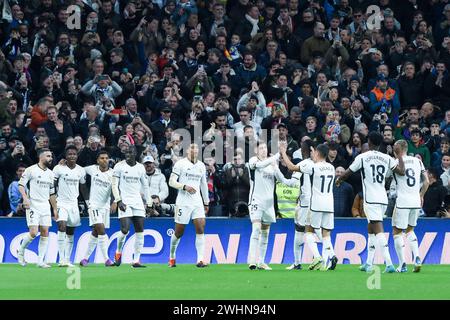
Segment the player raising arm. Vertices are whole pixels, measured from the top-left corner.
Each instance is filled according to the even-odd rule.
[[[311,181],[308,176],[301,174],[298,169],[300,164],[295,165],[290,161],[286,165],[290,171],[297,172],[300,174],[300,191],[299,204],[296,210],[294,221],[295,225],[294,246],[294,263],[285,269],[289,270],[301,270],[301,260],[304,242],[304,237],[307,217],[309,209],[311,194]],[[311,157],[311,148],[314,147],[314,143],[310,138],[301,143],[301,151],[303,160],[299,163],[304,163],[309,162],[313,164]],[[320,232],[316,234],[321,238]]]
[[[298,171],[311,177],[311,198],[309,211],[307,215],[305,241],[312,252],[314,257],[312,264],[309,267],[310,270],[320,269],[324,271],[329,270],[334,270],[338,261],[331,242],[331,232],[334,228],[334,208],[333,185],[335,174],[334,167],[325,161],[328,155],[329,149],[326,144],[319,144],[317,148],[311,150],[311,155],[313,162],[304,160],[297,165],[292,164],[287,156],[285,147],[280,148],[280,152],[289,169],[293,171]],[[322,247],[322,256],[320,255],[314,239],[314,234],[317,230],[321,230],[323,246]]]
[[[393,234],[396,252],[399,259],[399,266],[396,272],[407,272],[407,269],[404,257],[404,245],[403,232],[406,232],[406,236],[409,242],[414,258],[414,272],[419,272],[422,264],[419,255],[419,251],[417,238],[414,232],[414,228],[417,224],[418,215],[423,202],[423,198],[429,186],[429,180],[422,161],[418,158],[406,155],[408,147],[406,140],[399,140],[393,145],[398,147],[399,152],[398,156],[403,159],[405,170],[405,175],[400,175],[394,172],[394,177],[397,187],[396,209],[392,218]],[[422,187],[419,185],[422,180]]]
[[[196,238],[195,243],[197,254],[197,267],[202,268],[207,266],[203,258],[205,242],[204,232],[205,224],[205,214],[208,210],[209,203],[208,190],[206,179],[206,168],[203,162],[198,160],[199,146],[193,142],[188,148],[186,157],[176,162],[173,168],[169,181],[169,185],[178,190],[174,219],[175,219],[175,231],[171,237],[171,245],[170,250],[169,267],[176,267],[176,251],[181,238],[184,233],[185,227],[189,222],[192,219],[196,232]]]
[[[273,270],[264,262],[267,249],[269,232],[271,223],[275,223],[276,219],[274,207],[274,197],[275,179],[290,186],[290,182],[285,179],[278,168],[277,162],[280,156],[278,153],[271,157],[267,157],[268,151],[266,143],[262,142],[258,142],[257,149],[257,156],[253,157],[249,160],[250,178],[249,211],[252,224],[252,230],[249,248],[248,261],[250,270],[258,269],[265,270]],[[256,263],[256,253],[259,248],[259,258]]]
[[[152,208],[152,199],[149,192],[148,183],[144,166],[140,163],[136,163],[136,147],[133,145],[129,145],[126,150],[125,155],[126,160],[118,163],[114,167],[112,183],[112,192],[119,208],[118,215],[121,227],[121,231],[118,237],[116,254],[115,255],[115,263],[118,267],[121,263],[122,252],[126,237],[130,228],[130,222],[133,222],[136,237],[135,241],[132,268],[146,267],[140,261],[140,257],[144,242],[144,223],[146,212]],[[144,192],[147,208],[145,208],[140,192],[141,188]]]
[[[29,228],[29,232],[22,241],[18,253],[18,262],[24,267],[26,264],[24,257],[25,250],[37,235],[39,228],[40,234],[40,238],[38,248],[38,267],[47,268],[51,266],[45,263],[45,257],[48,247],[48,230],[51,225],[51,218],[50,203],[56,220],[58,219],[57,206],[54,184],[54,174],[49,168],[53,158],[50,150],[45,148],[38,151],[39,162],[36,164],[27,168],[24,172],[19,182],[19,190],[23,199],[23,205],[26,210],[26,214],[27,224]]]
[[[385,186],[385,179],[390,171],[394,172],[399,175],[404,175],[405,173],[403,158],[398,156],[400,154],[399,145],[394,145],[394,153],[398,159],[398,161],[385,154],[378,151],[383,139],[381,135],[377,132],[370,132],[368,138],[369,151],[358,155],[350,166],[336,182],[337,185],[344,181],[354,172],[361,170],[364,200],[364,208],[368,221],[368,254],[366,263],[359,267],[361,271],[371,272],[376,245],[382,253],[386,264],[385,272],[390,273],[396,272],[389,253],[388,244],[383,231],[383,219],[387,206],[388,201]]]

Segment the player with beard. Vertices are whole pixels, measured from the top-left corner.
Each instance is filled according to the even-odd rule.
[[[50,204],[53,211],[55,219],[58,219],[57,204],[54,183],[54,174],[49,168],[53,159],[52,152],[48,149],[43,148],[38,151],[39,162],[36,164],[27,168],[23,174],[19,182],[19,191],[23,199],[23,206],[26,210],[26,216],[29,232],[22,241],[17,253],[18,255],[18,261],[20,265],[25,266],[26,262],[24,256],[25,250],[37,235],[38,231],[40,232],[40,237],[38,249],[38,267],[45,268],[51,268],[44,260],[48,247],[49,226],[52,226]]]

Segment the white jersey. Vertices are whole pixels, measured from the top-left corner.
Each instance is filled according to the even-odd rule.
[[[264,209],[274,207],[274,193],[276,174],[274,169],[271,164],[275,159],[276,155],[272,157],[264,160],[260,160],[256,157],[252,157],[249,161],[250,177],[250,185],[249,204],[256,205],[260,208]]]
[[[80,183],[83,184],[86,182],[86,174],[85,169],[78,165],[77,165],[72,169],[67,166],[56,165],[53,170],[55,181],[58,181],[57,187],[58,185],[57,197],[58,205],[62,203],[67,204],[73,204],[78,206],[79,186]]]
[[[109,210],[111,200],[112,184],[113,170],[108,168],[108,170],[104,172],[101,171],[98,165],[92,165],[85,168],[86,174],[91,175],[91,181],[89,201],[89,207],[95,209],[105,209]]]
[[[300,207],[305,208],[309,208],[310,204],[311,196],[311,181],[310,177],[304,174],[302,174],[300,180],[301,189],[300,198]],[[298,166],[301,171],[301,166],[305,166],[305,163],[310,163],[308,164],[312,165],[315,163],[309,158],[298,163]]]
[[[388,155],[377,151],[372,150],[358,155],[350,166],[349,168],[353,173],[361,169],[364,200],[366,204],[381,204],[388,205],[388,200],[385,188],[385,179],[397,166],[397,161]]]
[[[311,193],[310,210],[316,212],[323,212],[334,213],[334,206],[333,187],[335,176],[335,169],[330,163],[324,162],[319,162],[315,163],[312,161],[302,161],[301,165],[299,166],[300,170],[303,174],[308,174],[311,178]]]
[[[128,165],[126,161],[121,161],[114,166],[113,176],[119,179],[119,191],[121,200],[124,204],[133,208],[138,209],[145,210],[143,201],[140,193],[141,187],[144,191],[144,194],[146,198],[147,202],[151,203],[151,199],[148,198],[148,183],[146,175],[145,167],[141,163],[137,163],[133,166]]]
[[[196,190],[195,194],[191,194],[187,191],[183,190],[179,190],[176,200],[176,206],[203,207],[203,205],[209,203],[209,199],[208,188],[206,178],[206,168],[203,162],[199,161],[192,163],[188,158],[184,158],[176,162],[171,172],[177,176],[178,176],[178,182],[184,185],[188,185]]]
[[[402,209],[420,209],[421,207],[420,191],[421,187],[421,176],[425,169],[423,164],[421,160],[415,157],[409,156],[404,156],[403,158],[405,166],[405,175],[403,176],[394,173],[394,177],[396,184],[397,197],[396,204],[397,208]]]
[[[28,196],[31,202],[36,202],[48,204],[49,202],[49,196],[55,193],[54,182],[54,174],[51,170],[47,168],[44,170],[40,168],[38,164],[35,164],[25,169],[25,170],[19,182],[19,184],[28,190]]]

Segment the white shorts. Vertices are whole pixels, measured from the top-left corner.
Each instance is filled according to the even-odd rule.
[[[201,218],[205,218],[205,211],[203,206],[178,206],[178,204],[175,208],[174,219],[176,224],[181,224],[185,225],[189,224],[190,220],[198,219]]]
[[[61,221],[65,221],[66,222],[68,227],[77,227],[81,225],[80,216],[78,205],[77,206],[71,205],[66,205],[58,204],[58,217],[57,222]]]
[[[392,226],[394,226],[399,229],[403,230],[407,230],[408,225],[414,227],[417,225],[417,220],[419,215],[420,209],[404,209],[396,208],[394,211],[392,218]]]
[[[368,221],[377,221],[381,222],[383,221],[383,217],[387,209],[387,205],[381,204],[370,204],[364,203],[363,208]]]
[[[261,221],[261,223],[266,224],[276,223],[276,217],[274,207],[261,207],[257,204],[249,204],[249,208],[250,218],[252,222],[257,221]]]
[[[302,226],[306,226],[307,216],[309,211],[309,207],[297,207],[295,213],[295,219],[294,217],[295,224]]]
[[[331,212],[320,212],[312,211],[310,210],[307,215],[306,224],[306,225],[310,226],[315,229],[324,228],[322,229],[333,230],[334,228],[334,214]]]
[[[51,217],[50,206],[37,203],[37,204],[33,205],[33,202],[31,201],[30,207],[31,208],[26,210],[26,215],[27,225],[28,227],[33,226],[44,226],[51,227],[52,225]]]
[[[89,226],[93,227],[91,226],[98,224],[104,224],[104,226],[107,230],[110,226],[110,210],[105,208],[99,209],[94,208],[90,208],[88,209],[89,217]]]
[[[146,217],[146,213],[145,210],[136,208],[133,208],[128,205],[127,205],[125,211],[118,210],[118,217],[119,219],[129,217]]]

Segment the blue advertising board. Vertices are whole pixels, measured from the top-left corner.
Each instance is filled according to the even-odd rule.
[[[247,263],[249,238],[251,233],[251,222],[247,219],[230,219],[208,218],[205,227],[206,242],[204,255],[206,262],[215,263]],[[331,240],[340,263],[351,264],[360,264],[366,257],[367,223],[365,219],[342,219],[336,218]],[[419,250],[425,264],[450,264],[450,219],[420,219],[416,231],[419,242]],[[173,232],[174,224],[173,219],[161,218],[145,220],[145,242],[141,258],[142,263],[167,263],[170,249],[170,237]],[[293,221],[289,219],[281,219],[271,226],[266,263],[293,263],[293,246],[294,228]],[[17,263],[17,249],[23,236],[27,233],[26,220],[18,218],[0,219],[0,263]],[[196,263],[195,235],[194,226],[189,224],[177,250],[177,263]],[[85,253],[90,234],[88,219],[82,217],[82,225],[76,229],[72,257],[72,261],[79,262]],[[117,236],[120,231],[118,219],[111,219],[111,228],[107,231],[109,238],[109,256],[113,258],[117,243]],[[47,262],[52,263],[57,262],[57,246],[56,225],[54,222],[50,231],[49,248],[47,255]],[[128,236],[124,247],[122,262],[131,263],[135,236],[132,229]],[[384,225],[393,261],[397,262],[391,231],[391,219],[386,219]],[[38,237],[30,245],[25,254],[26,260],[31,263],[37,262]],[[305,244],[302,257],[302,263],[309,263],[312,259],[311,253]],[[90,262],[103,263],[100,252],[93,251]],[[407,240],[406,243],[406,262],[411,263],[412,259]],[[376,252],[375,263],[382,263],[381,253]]]

